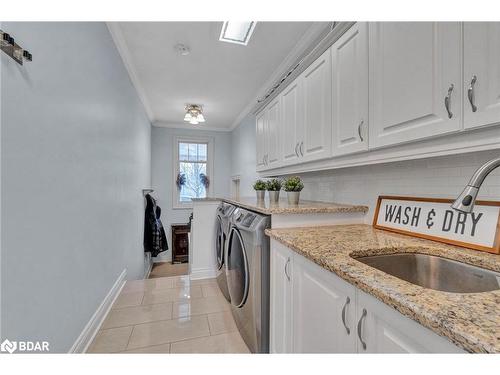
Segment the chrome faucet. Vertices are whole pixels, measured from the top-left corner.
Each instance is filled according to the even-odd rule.
[[[488,175],[492,171],[500,166],[500,156],[499,158],[493,159],[487,162],[477,169],[467,185],[463,191],[454,202],[451,206],[454,209],[466,213],[472,212],[479,190],[484,180]]]

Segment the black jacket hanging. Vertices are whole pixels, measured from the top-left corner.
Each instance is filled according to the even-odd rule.
[[[144,248],[145,252],[151,252],[152,257],[156,257],[161,252],[168,250],[168,245],[164,229],[160,219],[161,213],[161,208],[157,206],[154,198],[149,193],[145,197],[147,202],[145,212],[144,237]]]

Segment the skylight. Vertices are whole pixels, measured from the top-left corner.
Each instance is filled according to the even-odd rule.
[[[219,40],[225,42],[233,43],[243,45],[247,45],[256,25],[256,21],[243,22],[229,21],[225,21],[223,24]]]

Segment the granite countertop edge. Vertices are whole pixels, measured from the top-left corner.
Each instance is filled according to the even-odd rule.
[[[305,200],[301,201],[297,206],[287,204],[285,200],[280,200],[279,204],[274,207],[270,206],[268,200],[264,200],[261,204],[257,201],[253,202],[242,200],[222,198],[222,201],[229,203],[264,214],[311,214],[334,213],[365,213],[369,210],[369,206],[342,204],[331,202],[309,201]]]

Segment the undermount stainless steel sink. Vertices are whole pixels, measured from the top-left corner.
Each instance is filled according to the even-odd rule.
[[[355,259],[379,270],[414,284],[427,288],[442,291],[456,293],[476,293],[496,290],[500,289],[500,273],[448,259],[431,255],[411,253],[399,253],[395,254],[370,256],[355,258]]]

